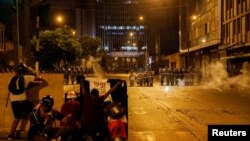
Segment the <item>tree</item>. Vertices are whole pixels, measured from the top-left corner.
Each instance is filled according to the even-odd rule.
[[[79,38],[80,45],[82,49],[83,50],[82,55],[83,58],[87,58],[88,56],[89,55],[95,57],[99,56],[98,55],[99,49],[100,51],[99,47],[101,44],[101,40],[98,38],[94,38],[90,36],[86,35],[83,36]]]
[[[54,30],[49,30],[41,31],[39,34],[40,43],[40,47],[39,52],[35,52],[35,36],[34,36],[32,41],[33,49],[33,56],[40,64],[40,69],[45,70],[50,70],[54,69],[53,65],[58,65],[61,61],[70,63],[77,59],[81,54],[82,50],[78,41],[74,34],[72,34],[73,30],[73,29],[67,26],[63,26],[65,27],[58,28]]]

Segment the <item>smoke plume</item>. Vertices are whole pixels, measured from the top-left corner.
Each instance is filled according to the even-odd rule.
[[[217,62],[210,65],[211,75],[209,82],[207,83],[209,87],[211,87],[219,90],[232,89],[236,89],[240,91],[245,91],[250,89],[250,64],[247,62],[244,63],[242,69],[239,71],[242,72],[238,75],[230,78],[225,68],[222,63],[218,62]]]

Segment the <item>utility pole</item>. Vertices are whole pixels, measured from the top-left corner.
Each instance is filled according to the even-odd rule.
[[[39,16],[37,16],[36,19],[36,51],[38,56],[39,48],[39,43],[40,45],[39,41],[40,43],[39,38]],[[35,69],[38,74],[39,72],[39,64],[38,57],[35,64]]]
[[[186,15],[187,13],[186,22],[187,22],[186,25],[186,40],[187,54],[187,64],[186,69],[188,69],[190,64],[190,51],[188,41],[189,43],[189,32],[188,34],[189,30],[189,24],[188,26],[189,22],[189,7],[188,0],[186,0],[186,13],[187,11]]]
[[[30,65],[31,46],[30,42],[31,38],[31,34],[30,29],[31,29],[30,20],[31,22],[30,13],[30,7],[31,5],[30,0],[22,0],[23,2],[22,10],[20,11],[22,11],[22,15],[20,19],[23,21],[19,23],[23,24],[22,25],[20,30],[21,32],[20,37],[22,38],[20,38],[22,42],[22,56],[23,62],[27,64],[28,65]]]
[[[19,2],[20,1],[16,0],[16,22],[17,26],[16,24],[17,38],[17,46],[15,52],[16,50],[15,58],[16,56],[15,62],[16,64],[20,63],[19,53],[20,55],[19,50],[20,41],[19,32]]]

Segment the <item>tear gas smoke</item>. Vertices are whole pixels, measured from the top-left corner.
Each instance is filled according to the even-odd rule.
[[[242,68],[240,72],[241,72],[241,74],[237,76],[233,77],[229,77],[225,67],[224,67],[222,63],[218,62],[211,64],[210,67],[211,72],[209,73],[211,74],[209,82],[208,81],[208,86],[218,90],[220,91],[226,89],[230,89],[234,88],[235,89],[242,90],[249,89],[250,87],[250,64],[247,62],[244,63]]]
[[[93,56],[89,56],[87,60],[87,66],[88,66],[93,68],[95,77],[100,78],[104,78],[105,76],[104,70],[103,69],[99,63],[100,59],[101,58],[94,58]]]

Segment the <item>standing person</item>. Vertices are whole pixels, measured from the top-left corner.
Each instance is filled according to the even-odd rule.
[[[17,66],[16,73],[16,75],[12,77],[9,83],[8,90],[9,88],[10,95],[11,105],[14,117],[14,120],[12,124],[11,128],[9,132],[8,138],[18,138],[19,135],[16,131],[16,129],[21,120],[20,132],[25,130],[26,125],[27,125],[29,114],[31,111],[33,107],[33,102],[28,100],[27,92],[32,88],[37,86],[41,84],[45,86],[48,86],[47,81],[41,79],[40,75],[39,77],[32,68],[26,66],[26,65],[22,63]]]
[[[76,76],[76,71],[74,67],[72,67],[70,73],[71,84],[74,85],[75,84]]]
[[[135,76],[134,71],[132,70],[129,76],[130,82],[130,86],[134,86]]]
[[[29,75],[34,76],[34,80],[30,82],[28,87],[29,87],[26,91],[27,97],[27,101],[28,99],[31,103],[32,101],[33,106],[36,106],[40,101],[39,96],[40,90],[48,86],[48,84],[47,80],[43,78],[36,72],[30,67],[27,67],[27,75]]]
[[[67,85],[69,84],[69,74],[70,72],[68,68],[65,68],[64,71],[64,84]]]
[[[87,131],[94,139],[95,141],[95,138],[99,138],[98,140],[102,140],[97,136],[99,133],[101,137],[104,133],[103,134],[100,132],[104,132],[106,131],[108,132],[107,126],[102,126],[104,125],[104,121],[102,113],[102,106],[101,106],[104,100],[113,92],[120,86],[121,82],[122,81],[119,81],[108,91],[103,95],[99,95],[99,92],[96,88],[92,89],[90,93],[87,93],[84,83],[84,78],[81,78],[80,81],[81,94],[83,99],[82,104],[83,102],[83,109],[80,123],[81,122],[83,130]],[[107,129],[102,129],[105,128]]]

